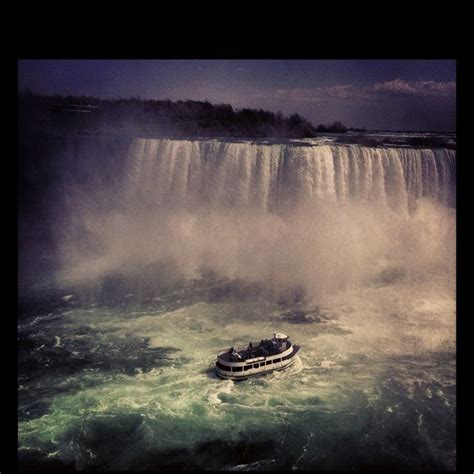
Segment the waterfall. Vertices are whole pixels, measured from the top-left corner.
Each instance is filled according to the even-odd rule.
[[[426,197],[450,206],[455,205],[455,151],[447,149],[373,148],[351,145],[347,146],[337,145],[306,146],[287,144],[236,143],[216,140],[197,141],[160,139],[135,139],[130,147],[124,188],[127,200],[142,205],[165,207],[201,205],[252,208],[268,211],[290,209],[296,205],[310,205],[319,201],[334,202],[354,201],[379,203],[393,209],[410,210],[419,198]]]

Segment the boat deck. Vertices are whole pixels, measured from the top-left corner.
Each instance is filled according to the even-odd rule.
[[[263,341],[256,345],[251,347],[243,348],[239,348],[235,350],[242,358],[237,357],[230,351],[223,354],[219,355],[219,358],[224,361],[231,362],[243,362],[247,360],[262,357],[267,357],[272,355],[276,355],[281,353],[288,349],[291,345],[289,341],[285,341],[281,347],[276,346],[272,341]]]

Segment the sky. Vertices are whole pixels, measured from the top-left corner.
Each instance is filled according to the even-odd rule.
[[[456,60],[208,60],[33,60],[23,59],[18,62],[19,91],[29,90],[44,94],[83,95],[107,98],[139,96],[144,99],[207,100],[213,103],[228,103],[237,108],[261,108],[285,114],[298,113],[316,125],[338,120],[350,127],[385,130],[438,131],[456,131]]]

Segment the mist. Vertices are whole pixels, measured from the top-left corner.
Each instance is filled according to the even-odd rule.
[[[375,149],[356,147],[298,147],[210,141],[134,140],[123,163],[121,179],[115,183],[104,183],[99,189],[86,188],[76,183],[67,189],[68,205],[58,247],[62,263],[61,277],[70,280],[93,279],[114,272],[172,261],[174,271],[186,278],[197,278],[206,270],[226,278],[247,280],[269,288],[275,296],[296,287],[303,287],[308,302],[319,302],[324,296],[347,288],[373,284],[391,275],[404,282],[441,278],[449,286],[453,286],[455,267],[455,214],[453,206],[453,151],[444,151],[393,149]]]
[[[158,470],[162,468],[260,470],[409,469],[455,469],[456,461],[456,247],[456,151],[444,148],[345,145],[316,141],[271,143],[264,141],[133,139],[122,137],[71,137],[26,143],[20,226],[20,276],[26,284],[20,299],[19,336],[19,450],[22,466],[66,467],[76,469]],[[218,379],[210,365],[221,350],[270,336],[274,332],[284,332],[301,348],[293,367],[239,383]]]

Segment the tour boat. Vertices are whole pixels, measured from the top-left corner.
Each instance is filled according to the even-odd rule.
[[[236,348],[232,347],[218,353],[215,367],[216,375],[223,379],[242,380],[251,376],[265,374],[278,370],[282,370],[292,365],[296,359],[296,355],[299,350],[299,346],[293,345],[289,340],[287,334],[275,333],[272,339],[268,340],[262,340],[257,345],[250,342],[247,347]]]

